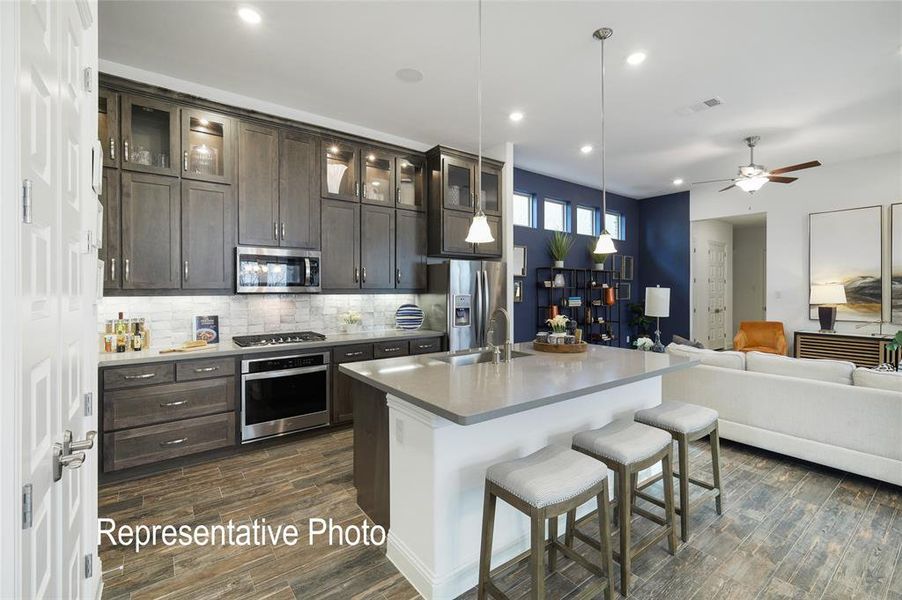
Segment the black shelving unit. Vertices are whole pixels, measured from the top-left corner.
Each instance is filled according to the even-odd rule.
[[[549,328],[545,321],[552,316],[552,307],[557,307],[557,312],[566,316],[577,323],[579,328],[583,330],[584,340],[590,343],[613,346],[620,339],[620,327],[618,298],[613,305],[604,304],[604,288],[609,287],[616,291],[619,280],[616,272],[608,270],[559,268],[553,267],[538,267],[536,271],[537,291],[536,309],[537,313],[537,325],[540,330]],[[559,273],[564,279],[564,286],[554,286],[553,282]],[[580,306],[571,306],[568,301],[572,297],[580,297]],[[553,283],[550,287],[545,284],[546,280]]]

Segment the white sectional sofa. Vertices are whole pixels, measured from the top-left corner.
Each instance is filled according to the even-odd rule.
[[[761,353],[719,352],[672,344],[666,349],[669,353],[697,358],[702,364],[693,368],[668,374],[663,377],[663,397],[709,407],[719,412],[721,437],[902,486],[902,373],[884,373],[856,367],[851,363],[841,361],[800,359]]]

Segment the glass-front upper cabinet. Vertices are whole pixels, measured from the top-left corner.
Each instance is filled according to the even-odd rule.
[[[443,204],[445,208],[472,212],[474,205],[473,181],[475,169],[472,161],[465,160],[447,156],[443,156],[442,160],[443,170]]]
[[[322,143],[323,160],[322,185],[322,197],[354,201],[359,200],[360,190],[360,183],[358,171],[359,149],[356,145],[324,139]]]
[[[488,214],[501,215],[501,173],[499,169],[483,164],[482,170],[481,187],[481,203],[483,211]]]
[[[103,167],[119,167],[119,94],[102,88],[98,93],[98,135],[103,151]]]
[[[232,183],[234,161],[233,152],[233,120],[218,114],[192,109],[182,109],[181,138],[181,174],[185,178],[224,183]]]
[[[394,168],[395,156],[380,150],[366,149],[362,154],[363,185],[361,197],[363,203],[391,205],[395,204],[395,193]]]
[[[177,175],[179,162],[176,156],[178,149],[178,118],[176,106],[169,102],[129,95],[122,95],[121,102],[122,169],[166,175]]]
[[[425,160],[421,157],[398,157],[396,175],[396,207],[410,209],[421,211],[425,210]]]

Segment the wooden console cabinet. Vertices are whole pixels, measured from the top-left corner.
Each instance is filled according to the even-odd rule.
[[[886,348],[892,337],[888,335],[878,336],[864,334],[844,333],[831,333],[815,331],[796,331],[794,337],[794,357],[799,358],[826,359],[842,360],[852,362],[859,367],[875,367],[883,363],[888,363],[898,366],[900,351],[892,352]]]

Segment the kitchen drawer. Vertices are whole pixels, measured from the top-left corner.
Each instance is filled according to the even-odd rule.
[[[105,392],[103,398],[104,405],[103,426],[106,432],[122,429],[149,425],[235,410],[235,379],[231,377],[188,382],[150,386],[144,388]]]
[[[333,363],[337,364],[370,360],[374,359],[373,344],[357,344],[353,345],[343,346],[333,349]]]
[[[442,338],[437,337],[435,338],[431,338],[412,340],[410,342],[410,354],[413,355],[442,352]]]
[[[103,379],[103,390],[111,390],[173,382],[175,378],[175,368],[172,362],[164,363],[151,363],[140,365],[121,367],[108,368],[104,370]]]
[[[105,472],[109,472],[179,457],[205,451],[235,445],[235,412],[229,412],[215,415],[201,417],[104,434],[103,462]]]
[[[218,358],[214,359],[195,360],[180,362],[176,362],[176,381],[189,381],[214,377],[220,377],[233,376],[235,373],[235,358]]]
[[[374,356],[376,358],[388,358],[398,356],[405,356],[409,354],[409,344],[407,340],[397,340],[393,341],[388,341],[378,342],[373,344]]]

